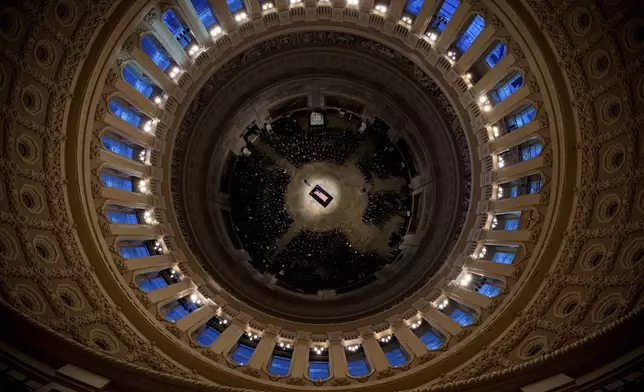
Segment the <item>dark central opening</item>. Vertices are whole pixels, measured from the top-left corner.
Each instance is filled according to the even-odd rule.
[[[407,234],[412,208],[409,165],[404,156],[389,138],[387,124],[379,119],[365,120],[360,116],[345,111],[328,109],[312,112],[308,109],[293,110],[290,106],[267,123],[250,126],[244,136],[246,143],[231,171],[231,211],[226,228],[248,254],[251,266],[261,273],[274,279],[274,284],[296,292],[319,295],[328,289],[340,293],[354,290],[376,280],[375,273],[388,264],[396,263],[404,249],[403,238]],[[358,172],[361,178],[356,184],[358,192],[367,199],[362,211],[356,214],[338,214],[324,218],[325,228],[319,229],[290,214],[286,198],[287,188],[299,171],[314,163],[328,163],[337,166],[339,177],[348,176],[342,167]],[[312,189],[302,189],[303,196],[312,198],[326,209],[339,194],[332,195],[327,191],[331,188],[318,180],[308,181],[303,182]]]

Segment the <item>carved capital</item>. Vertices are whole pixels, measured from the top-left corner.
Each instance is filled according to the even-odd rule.
[[[514,58],[518,60],[524,58],[524,53],[517,43],[515,43],[511,45],[510,49],[512,54]]]
[[[435,358],[436,354],[435,352],[428,352],[418,357],[420,363],[423,364]]]
[[[303,378],[297,377],[290,377],[286,378],[286,383],[292,385],[298,385],[302,386],[305,385],[305,382]]]
[[[174,335],[179,338],[182,334],[182,332],[175,324],[171,324],[167,326],[167,329]]]
[[[394,375],[394,371],[391,369],[386,369],[377,373],[377,377],[378,379],[382,379],[390,377]]]
[[[101,102],[97,104],[97,106],[95,114],[95,119],[98,121],[104,121],[106,112],[106,107],[104,103],[102,102]]]
[[[149,24],[153,24],[155,21],[159,20],[160,15],[157,9],[153,9],[144,17],[144,21]]]
[[[497,31],[503,28],[504,27],[503,24],[499,18],[495,16],[492,16],[491,21],[490,23],[493,28]]]
[[[112,68],[111,68],[108,73],[107,77],[106,78],[106,84],[113,86],[115,85],[119,78],[119,74]]]
[[[136,41],[134,36],[130,36],[125,42],[123,46],[123,50],[128,53],[131,53],[135,46],[136,42]]]
[[[258,370],[253,368],[248,367],[244,367],[242,370],[242,373],[249,375],[256,378],[260,378],[261,375],[260,374]]]
[[[335,386],[340,386],[349,385],[349,380],[346,378],[338,378],[332,380],[332,385]]]

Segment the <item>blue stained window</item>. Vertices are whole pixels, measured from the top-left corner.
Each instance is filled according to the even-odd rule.
[[[171,63],[168,56],[161,47],[149,34],[143,37],[141,44],[141,48],[148,56],[161,70],[165,72],[169,68]]]
[[[502,288],[485,283],[475,291],[479,293],[488,297],[493,297],[497,296],[500,292]]]
[[[432,350],[437,349],[441,346],[442,342],[440,338],[433,332],[430,330],[425,333],[418,338],[424,343],[427,348],[427,349]]]
[[[519,220],[518,218],[513,218],[515,219],[509,219],[505,220],[504,225],[504,230],[512,231],[513,230],[518,230]]]
[[[535,143],[529,144],[527,145],[519,146],[519,152],[520,160],[525,161],[536,157],[542,152],[542,147],[541,143]]]
[[[201,346],[205,347],[209,346],[221,335],[218,331],[209,326],[207,326],[195,339]]]
[[[229,9],[231,13],[233,13],[239,10],[243,7],[242,0],[226,0]]]
[[[191,34],[187,28],[180,20],[176,14],[173,9],[168,9],[163,15],[163,20],[168,29],[179,43],[182,48],[185,48],[192,40]]]
[[[145,257],[150,256],[150,253],[147,247],[143,245],[139,246],[129,247],[120,247],[120,253],[125,259],[129,259]]]
[[[138,285],[141,290],[145,292],[150,292],[168,286],[167,282],[157,273],[148,277],[148,279],[139,282]],[[168,313],[166,313],[166,318],[168,317]],[[174,320],[169,320],[172,321]]]
[[[518,186],[514,185],[516,186],[512,186],[510,190],[510,198],[514,198],[518,196]]]
[[[178,303],[173,307],[165,312],[165,318],[169,321],[174,322],[179,320],[189,314],[189,312],[182,304]]]
[[[230,356],[231,360],[239,365],[243,365],[248,363],[253,353],[255,348],[248,346],[239,343]]]
[[[404,9],[404,11],[412,15],[417,16],[423,4],[424,0],[408,0]]]
[[[460,35],[455,44],[461,53],[465,53],[467,49],[471,46],[475,39],[476,39],[483,29],[485,24],[484,19],[480,15],[476,15],[472,20],[469,25]]]
[[[535,179],[530,179],[528,182],[528,191],[531,195],[532,194],[538,193],[541,187],[541,179],[539,178],[533,178]]]
[[[490,69],[494,67],[501,59],[505,55],[506,49],[505,45],[500,41],[498,41],[491,51],[488,54],[485,58],[485,60]]]
[[[394,347],[384,352],[388,362],[390,366],[396,367],[403,365],[408,362],[405,354],[400,347]]]
[[[523,82],[523,76],[519,73],[515,73],[512,77],[490,92],[490,98],[493,104],[497,104],[501,102],[510,96],[513,92],[517,90],[522,86]]]
[[[507,117],[505,121],[506,125],[507,132],[511,132],[533,120],[536,114],[536,111],[534,107],[531,106],[514,115]]]
[[[102,135],[102,140],[103,144],[107,150],[132,160],[133,156],[133,148],[125,143],[114,139],[106,135]]]
[[[138,128],[141,121],[141,117],[132,110],[120,102],[114,99],[111,99],[109,105],[110,111],[116,116],[123,120]]]
[[[125,178],[110,174],[106,173],[101,173],[101,179],[105,186],[119,189],[127,191],[132,193],[132,180],[129,178]]]
[[[120,224],[138,224],[138,218],[136,212],[114,211],[107,211],[107,216],[111,223]]]
[[[150,97],[153,91],[153,88],[143,75],[139,73],[139,72],[136,68],[132,63],[128,63],[123,70],[123,76],[124,80],[138,91],[147,98],[151,98]]]
[[[473,320],[473,316],[459,309],[454,309],[449,316],[452,320],[456,322],[460,325],[464,327],[468,326],[468,325],[472,324]]]
[[[328,379],[330,375],[329,372],[329,365],[328,361],[309,361],[308,370],[308,377],[313,380],[319,379],[322,380]]]
[[[289,371],[291,360],[291,358],[277,355],[272,355],[270,363],[268,367],[268,372],[275,375],[282,376],[286,376]]]
[[[513,260],[515,255],[514,253],[506,252],[495,252],[494,257],[493,255],[492,261],[495,262],[505,264],[511,264]]]
[[[445,0],[437,13],[433,18],[431,24],[431,28],[439,32],[443,32],[447,24],[451,18],[459,4],[459,0]]]
[[[368,363],[367,365],[366,359],[362,358],[349,360],[347,357],[348,374],[354,377],[366,376],[369,372]]]
[[[190,0],[199,17],[204,26],[208,29],[211,26],[216,23],[216,20],[211,9],[208,4],[207,0]]]

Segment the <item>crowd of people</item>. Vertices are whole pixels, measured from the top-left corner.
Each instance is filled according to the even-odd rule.
[[[371,142],[372,147],[366,150],[358,160],[357,165],[367,182],[371,182],[375,177],[380,178],[399,177],[408,178],[409,176],[404,160],[399,152],[391,143],[385,133],[373,128],[368,128],[365,135]]]
[[[290,177],[284,169],[275,164],[275,162],[250,146],[250,155],[241,157],[236,165],[231,187],[231,212],[237,235],[242,244],[253,260],[257,261],[255,267],[261,270],[266,268],[265,255],[274,248],[276,242],[288,229],[292,220],[286,209],[286,188],[290,181]]]
[[[377,226],[381,226],[397,215],[405,217],[411,208],[409,195],[401,191],[384,191],[380,192],[368,192],[368,203],[363,216],[363,223],[371,223]]]
[[[294,117],[285,117],[275,121],[263,135],[263,140],[296,167],[300,168],[306,164],[314,162],[328,162],[343,165],[360,144],[362,139],[359,133],[349,128],[332,128],[328,127],[312,130],[303,130],[301,124]]]
[[[339,229],[318,232],[304,229],[297,234],[277,256],[273,263],[272,270],[276,277],[297,290],[308,293],[315,293],[320,290],[335,289],[354,284],[370,276],[389,261],[374,252],[363,253],[352,246],[344,233]]]

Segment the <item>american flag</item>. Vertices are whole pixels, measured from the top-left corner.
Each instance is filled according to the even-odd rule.
[[[320,190],[317,190],[314,192],[316,196],[320,198],[323,202],[326,202],[328,198],[327,196],[323,194]]]

